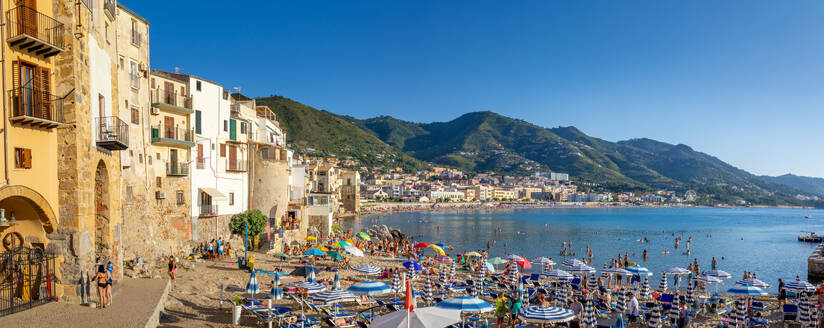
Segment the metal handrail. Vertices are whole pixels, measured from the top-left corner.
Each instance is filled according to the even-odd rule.
[[[95,118],[96,124],[99,127],[98,132],[98,141],[116,141],[126,145],[128,145],[129,137],[129,131],[128,124],[119,118],[117,117],[111,116],[109,117],[103,117]]]
[[[153,138],[160,138],[177,140],[182,141],[193,142],[193,132],[192,130],[175,127],[167,127],[163,125],[159,124],[152,127],[152,133]]]
[[[188,163],[180,163],[176,164],[168,163],[166,165],[166,175],[169,176],[185,176],[189,174],[189,167]]]
[[[151,91],[152,103],[162,103],[183,108],[192,109],[192,98],[189,96],[181,95],[175,92],[175,90],[169,90],[162,88],[156,88]]]
[[[18,117],[25,116],[62,123],[65,123],[63,112],[63,98],[52,95],[49,91],[33,87],[27,86],[13,89],[8,91],[12,109],[10,112],[10,117]]]
[[[216,215],[218,212],[218,206],[215,204],[199,204],[200,210],[200,215],[203,216]]]
[[[21,35],[27,35],[42,41],[53,46],[61,49],[65,48],[65,44],[63,36],[64,32],[64,25],[55,19],[28,7],[20,5],[7,11],[6,13],[8,37],[9,39],[17,37]]]

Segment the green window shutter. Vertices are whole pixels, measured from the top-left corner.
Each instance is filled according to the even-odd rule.
[[[234,119],[230,119],[230,125],[229,123],[230,131],[230,140],[234,140],[233,141],[237,140],[237,121]]]
[[[202,114],[200,110],[196,110],[195,113],[195,129],[197,134],[201,134],[201,116]]]
[[[240,125],[241,130],[240,128],[240,130],[241,134],[245,134],[246,132],[246,126],[245,122],[241,122]]]

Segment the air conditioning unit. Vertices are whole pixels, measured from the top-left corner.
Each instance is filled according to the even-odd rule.
[[[151,114],[154,115],[158,115],[159,113],[159,108],[153,107],[151,109]]]
[[[138,67],[140,71],[148,71],[148,68],[146,64],[142,62],[140,62]]]
[[[161,190],[160,191],[156,191],[156,199],[165,199],[166,197],[166,192]]]

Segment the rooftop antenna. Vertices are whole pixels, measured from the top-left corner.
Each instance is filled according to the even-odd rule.
[[[185,69],[176,66],[175,65],[174,70],[175,74],[179,74]]]
[[[239,87],[234,87],[232,88],[236,91],[234,92],[239,94],[241,90],[241,87],[237,86]]]

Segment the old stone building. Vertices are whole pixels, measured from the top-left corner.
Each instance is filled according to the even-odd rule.
[[[66,27],[62,36],[66,50],[56,55],[54,80],[55,92],[65,96],[63,106],[65,122],[58,130],[58,175],[59,223],[54,232],[47,235],[52,241],[48,249],[62,256],[63,262],[59,270],[65,300],[79,302],[80,286],[76,282],[95,269],[95,264],[111,260],[116,265],[115,277],[122,276],[122,254],[120,190],[121,168],[120,152],[128,148],[128,129],[119,117],[118,94],[118,65],[115,39],[116,11],[114,1],[79,2],[64,0],[53,1],[54,18]]]

